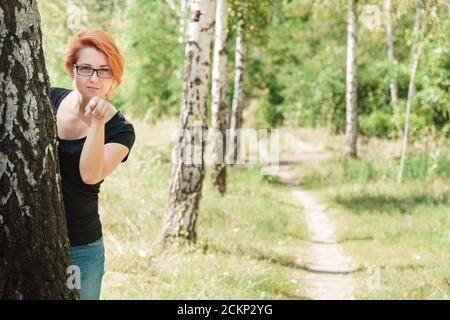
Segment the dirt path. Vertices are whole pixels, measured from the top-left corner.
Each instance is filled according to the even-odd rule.
[[[333,222],[326,214],[325,207],[316,200],[313,195],[303,189],[295,182],[293,171],[297,166],[303,163],[320,161],[331,157],[331,154],[312,148],[307,149],[301,148],[305,151],[293,157],[282,157],[279,168],[274,174],[284,183],[290,186],[294,197],[304,209],[305,218],[312,238],[308,252],[299,254],[297,258],[299,263],[308,273],[306,278],[307,290],[308,295],[313,299],[320,300],[330,300],[355,299],[354,295],[355,285],[351,275],[355,267],[350,258],[345,256],[335,237],[335,226]]]

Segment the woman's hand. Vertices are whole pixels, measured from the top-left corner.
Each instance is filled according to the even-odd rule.
[[[92,98],[91,98],[85,108],[85,112],[84,116],[87,117],[91,116],[92,117],[97,120],[103,120],[105,117],[106,113],[110,107],[109,103],[106,101],[96,96]]]

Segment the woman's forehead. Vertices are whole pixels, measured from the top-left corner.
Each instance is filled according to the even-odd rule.
[[[108,60],[106,55],[102,52],[92,47],[86,47],[79,50],[78,55],[77,64],[86,64],[90,65],[94,67],[101,67],[108,66]]]

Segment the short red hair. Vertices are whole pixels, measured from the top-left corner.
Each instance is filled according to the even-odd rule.
[[[115,81],[112,88],[107,94],[107,98],[111,97],[116,87],[123,82],[122,78],[124,70],[124,59],[119,49],[116,45],[112,37],[106,32],[100,29],[92,28],[79,31],[72,39],[70,43],[68,55],[65,62],[65,67],[69,74],[72,74],[73,65],[78,58],[78,51],[86,47],[92,47],[104,53],[107,57],[108,63],[112,70],[113,74],[113,78]]]

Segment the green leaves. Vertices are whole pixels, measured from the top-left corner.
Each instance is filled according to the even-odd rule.
[[[229,0],[230,47],[229,52],[229,79],[233,79],[234,53],[234,39],[237,25],[243,25],[247,49],[246,95],[262,95],[257,116],[260,123],[269,126],[278,126],[287,121],[295,125],[326,125],[337,131],[343,130],[345,118],[346,1],[323,0]],[[179,1],[174,1],[175,7],[171,7],[163,0],[148,1],[142,0],[111,0],[107,1],[75,0],[69,4],[61,0],[43,1],[39,2],[42,19],[45,55],[52,85],[71,86],[71,81],[63,66],[68,40],[76,31],[69,28],[68,22],[79,23],[80,28],[94,26],[106,28],[116,39],[126,58],[124,82],[113,102],[134,114],[156,120],[163,115],[175,114],[179,111],[183,66],[184,43],[179,43],[180,29]],[[447,6],[440,1],[404,0],[392,2],[392,19],[396,64],[388,63],[385,28],[360,28],[358,46],[358,109],[364,134],[395,137],[402,122],[408,87],[412,37],[416,6],[421,1],[424,38],[426,42],[419,65],[412,111],[413,131],[418,138],[423,131],[434,128],[440,131],[450,120],[449,75],[450,62],[447,36],[450,25]],[[383,1],[358,1],[358,8],[362,18],[372,21],[377,13],[376,5],[383,13]],[[399,91],[399,103],[394,109],[390,103],[389,83],[393,75],[396,79]],[[390,118],[392,122],[386,123],[383,119]],[[88,19],[83,18],[84,11]]]
[[[267,42],[249,54],[249,77],[252,88],[262,89],[263,98],[258,115],[262,118],[260,122],[279,126],[279,119],[285,119],[295,125],[326,125],[335,130],[342,131],[345,121],[345,90],[346,18],[345,5],[332,1],[279,1],[280,8],[277,12],[277,21],[266,28]],[[408,88],[411,45],[410,41],[414,24],[416,3],[412,1],[393,1],[392,11],[396,64],[390,63],[387,56],[386,34],[384,28],[360,28],[358,36],[358,113],[363,134],[395,138],[400,134],[399,129],[402,125]],[[449,82],[448,71],[450,64],[448,50],[443,30],[448,30],[450,25],[442,6],[438,6],[432,1],[427,1],[423,17],[429,26],[426,46],[420,62],[416,80],[416,92],[412,110],[413,138],[418,138],[424,132],[433,127],[440,131],[449,120]],[[391,77],[396,77],[399,90],[399,101],[397,106],[391,107],[389,86]],[[377,12],[374,8],[375,4],[379,6],[382,14],[382,1],[371,3],[366,16],[370,16]],[[358,6],[362,13],[369,2],[360,1]]]

